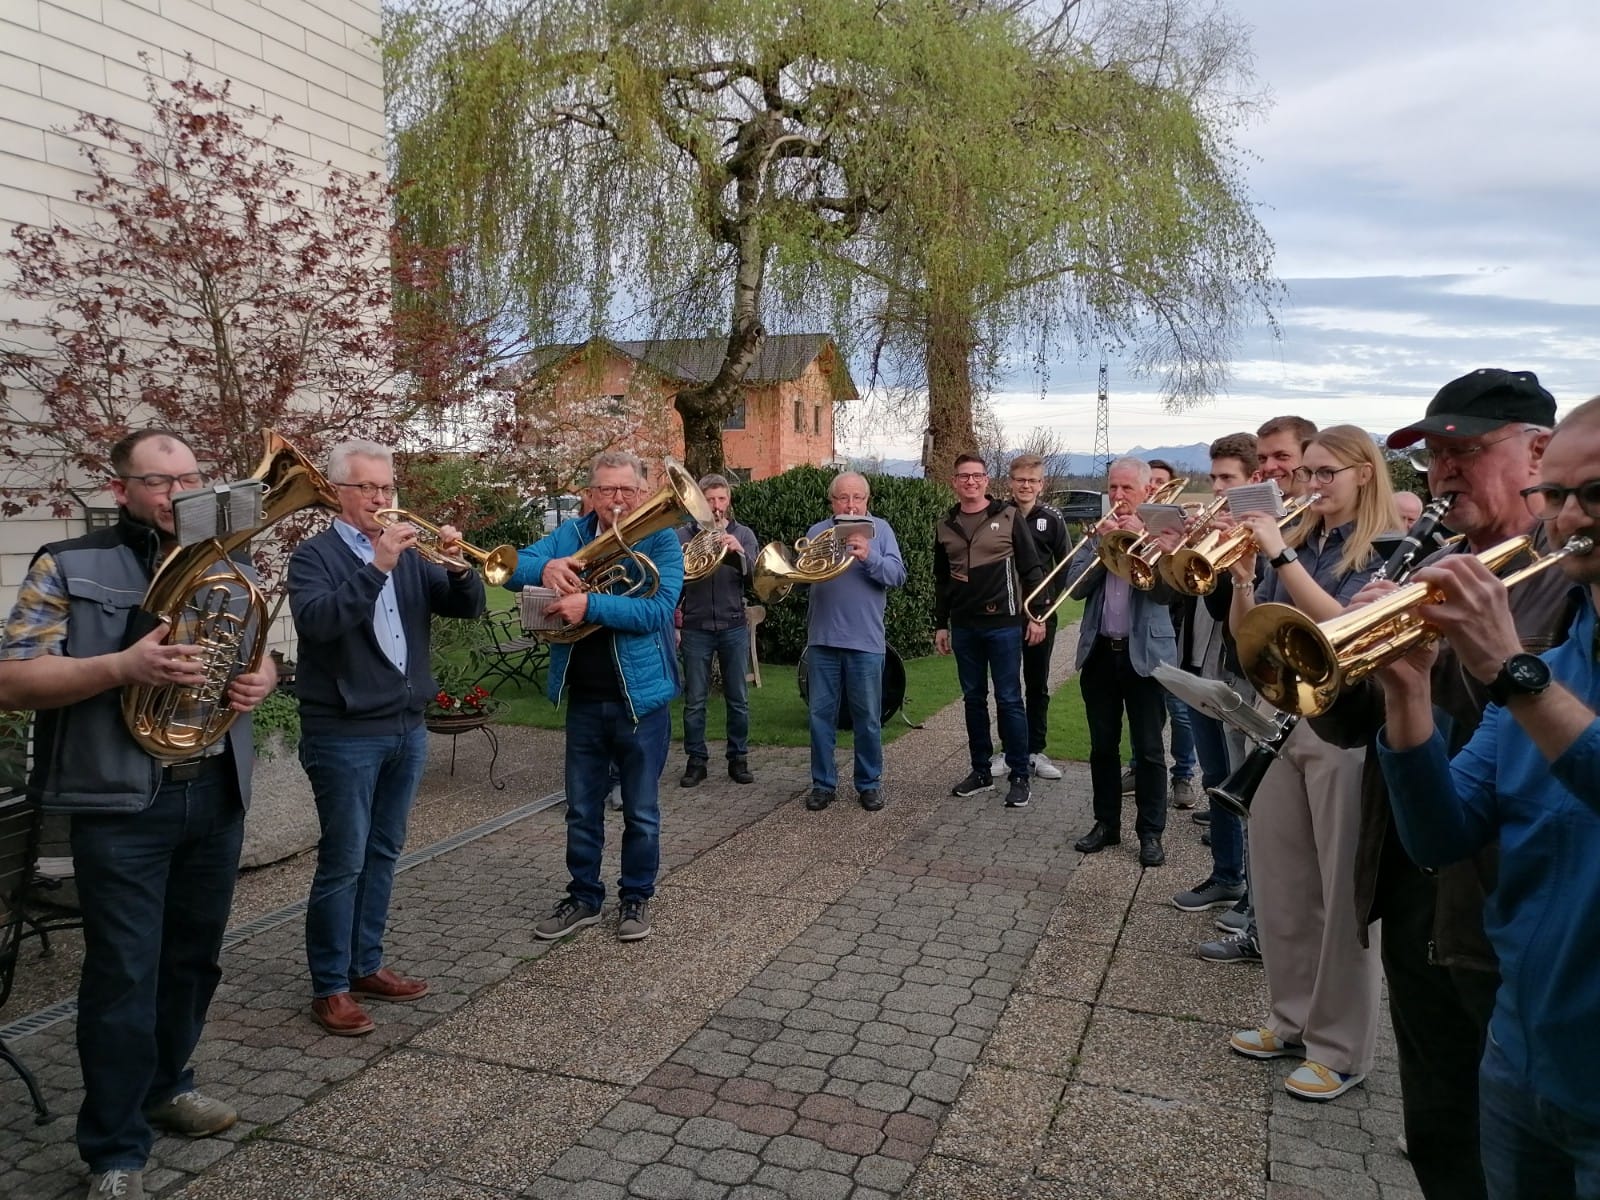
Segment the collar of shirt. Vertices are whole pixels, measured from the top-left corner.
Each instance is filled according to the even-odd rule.
[[[364,563],[374,562],[375,552],[372,541],[367,535],[341,517],[336,517],[333,522],[333,527],[346,545],[351,548]]]

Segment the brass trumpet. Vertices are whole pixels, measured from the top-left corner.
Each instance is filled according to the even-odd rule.
[[[450,570],[469,570],[477,562],[487,585],[498,586],[504,584],[515,571],[518,564],[518,549],[510,544],[503,544],[487,552],[462,540],[457,542],[454,556],[439,549],[440,527],[409,511],[399,508],[385,508],[374,513],[373,520],[385,528],[404,522],[415,526],[420,532],[414,549],[426,560]]]
[[[1237,650],[1246,675],[1262,697],[1281,711],[1312,717],[1328,711],[1344,688],[1440,636],[1437,628],[1426,621],[1426,607],[1444,599],[1437,588],[1424,582],[1410,583],[1379,600],[1318,624],[1289,604],[1260,604],[1245,615],[1236,632]],[[1501,581],[1508,589],[1570,555],[1586,555],[1594,549],[1594,540],[1585,536],[1573,536],[1561,549],[1539,557]],[[1507,540],[1476,555],[1480,562],[1495,571],[1532,549],[1532,537],[1524,535]]]
[[[1102,565],[1139,590],[1151,590],[1157,581],[1155,565],[1161,554],[1160,546],[1150,532],[1137,533],[1127,530],[1115,530],[1103,537],[1097,553]],[[1156,504],[1170,503],[1183,493],[1189,482],[1188,477],[1179,477],[1170,480],[1149,497],[1145,503]]]
[[[1237,562],[1257,552],[1256,540],[1249,526],[1240,524],[1225,530],[1213,530],[1201,537],[1192,545],[1180,547],[1161,561],[1163,577],[1177,590],[1185,595],[1204,596],[1215,590],[1218,580]],[[1278,520],[1279,529],[1283,528],[1307,511],[1321,496],[1318,492],[1301,497],[1293,497],[1284,503],[1284,513]]]

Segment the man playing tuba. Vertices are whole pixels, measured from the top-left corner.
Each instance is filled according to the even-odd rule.
[[[116,526],[43,547],[32,562],[0,644],[0,708],[38,709],[30,790],[48,811],[67,812],[85,936],[76,1033],[85,1089],[77,1125],[78,1151],[93,1173],[89,1197],[139,1195],[155,1128],[196,1137],[220,1133],[238,1119],[232,1107],[196,1092],[189,1062],[221,974],[219,956],[231,905],[254,761],[249,718],[236,721],[227,735],[188,761],[163,764],[135,742],[122,717],[121,693],[126,687],[188,687],[205,682],[200,644],[164,644],[166,623],[139,637],[134,620],[158,563],[176,546],[172,495],[205,483],[191,448],[174,432],[147,428],[126,436],[111,449],[111,489],[120,511]],[[225,693],[231,708],[247,715],[273,688],[277,676],[269,658],[259,671],[237,675]]]

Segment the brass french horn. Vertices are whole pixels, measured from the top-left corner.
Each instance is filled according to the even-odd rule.
[[[760,551],[752,572],[752,589],[763,604],[781,600],[798,584],[815,584],[829,581],[843,575],[854,560],[846,545],[849,521],[824,528],[814,537],[799,537],[792,550],[783,542],[771,542]]]
[[[141,608],[170,628],[164,643],[200,646],[205,679],[197,685],[133,685],[122,690],[122,714],[131,736],[151,757],[170,762],[196,757],[223,737],[240,715],[229,707],[227,691],[236,676],[259,671],[265,651],[268,628],[266,601],[258,585],[230,560],[233,553],[249,544],[251,538],[297,511],[314,506],[340,511],[337,491],[305,456],[275,431],[266,430],[264,457],[250,478],[266,485],[259,522],[173,551],[156,569]]]
[[[700,529],[683,547],[685,564],[684,569],[685,582],[693,582],[708,577],[721,565],[728,551],[726,543],[722,540],[725,531],[715,525]]]

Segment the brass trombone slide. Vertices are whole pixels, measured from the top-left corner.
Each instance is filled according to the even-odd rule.
[[[1078,586],[1098,568],[1103,565],[1097,555],[1049,604],[1042,613],[1036,613],[1033,608],[1036,601],[1047,594],[1052,583],[1069,565],[1093,535],[1089,532],[1079,539],[1024,599],[1022,607],[1024,614],[1029,621],[1043,623],[1049,620],[1073,595]]]
[[[1423,581],[1405,585],[1377,601],[1318,624],[1289,604],[1262,604],[1248,611],[1235,633],[1243,671],[1261,696],[1279,710],[1310,717],[1326,712],[1346,687],[1441,635],[1427,620],[1426,607],[1444,598],[1437,588]],[[1594,539],[1582,535],[1570,538],[1562,548],[1542,556],[1500,581],[1508,588],[1546,569],[1568,555],[1586,555],[1594,549]],[[1523,534],[1485,550],[1476,556],[1488,569],[1497,570],[1532,549],[1532,538]]]
[[[386,508],[375,513],[373,519],[385,528],[401,522],[412,524],[421,532],[414,548],[424,559],[453,571],[472,569],[474,561],[478,564],[486,583],[492,586],[501,586],[515,572],[518,562],[518,550],[510,544],[503,544],[487,552],[462,540],[457,542],[455,556],[439,550],[440,527],[422,518],[411,511],[399,508]]]

